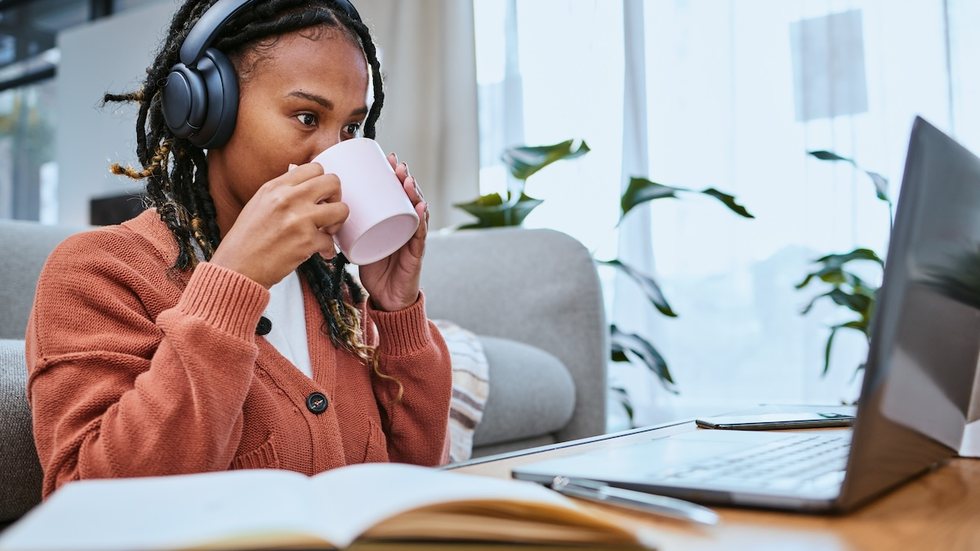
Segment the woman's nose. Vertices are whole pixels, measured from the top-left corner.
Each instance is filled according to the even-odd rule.
[[[316,142],[316,150],[313,156],[319,155],[320,153],[342,141],[341,130],[324,132],[322,137]]]
[[[338,140],[331,141],[318,142],[314,148],[310,157],[309,161],[311,161],[323,152],[331,147],[337,143],[338,143]]]

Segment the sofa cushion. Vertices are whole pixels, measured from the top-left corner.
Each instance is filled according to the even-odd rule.
[[[484,410],[483,420],[474,433],[474,445],[486,445],[538,436],[557,431],[565,426],[571,417],[575,406],[575,387],[568,369],[553,355],[533,346],[503,338],[480,336],[489,365],[489,395]]]
[[[24,341],[0,339],[0,444],[0,489],[0,523],[15,520],[39,502],[41,494],[42,471],[37,457],[32,434],[31,415],[25,392],[26,376]]]
[[[38,276],[46,259],[55,246],[70,235],[85,228],[62,226],[50,226],[29,222],[0,220],[0,258],[4,259],[0,264],[0,305],[0,339],[23,339],[34,296]]]

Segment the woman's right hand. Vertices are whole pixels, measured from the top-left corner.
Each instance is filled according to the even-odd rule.
[[[321,164],[308,162],[262,185],[244,207],[209,262],[238,272],[269,289],[314,254],[318,252],[326,258],[332,258],[335,253],[333,237],[350,214],[347,205],[341,202],[341,190],[339,178],[333,174],[324,174]]]

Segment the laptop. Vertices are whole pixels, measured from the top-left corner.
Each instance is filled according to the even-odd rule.
[[[877,308],[872,321],[872,336],[854,428],[824,431],[766,432],[699,430],[523,465],[512,470],[515,478],[549,484],[558,476],[599,481],[615,486],[707,503],[806,511],[844,512],[954,457],[964,438],[980,353],[980,159],[921,118],[916,118],[912,129],[901,189]]]

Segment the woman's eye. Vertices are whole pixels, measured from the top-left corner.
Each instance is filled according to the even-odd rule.
[[[345,131],[348,135],[355,136],[359,130],[361,125],[356,123],[351,123],[353,124],[349,124],[345,127]]]
[[[314,114],[310,113],[303,113],[296,116],[298,121],[305,126],[312,127],[316,126],[317,122],[317,118]]]

